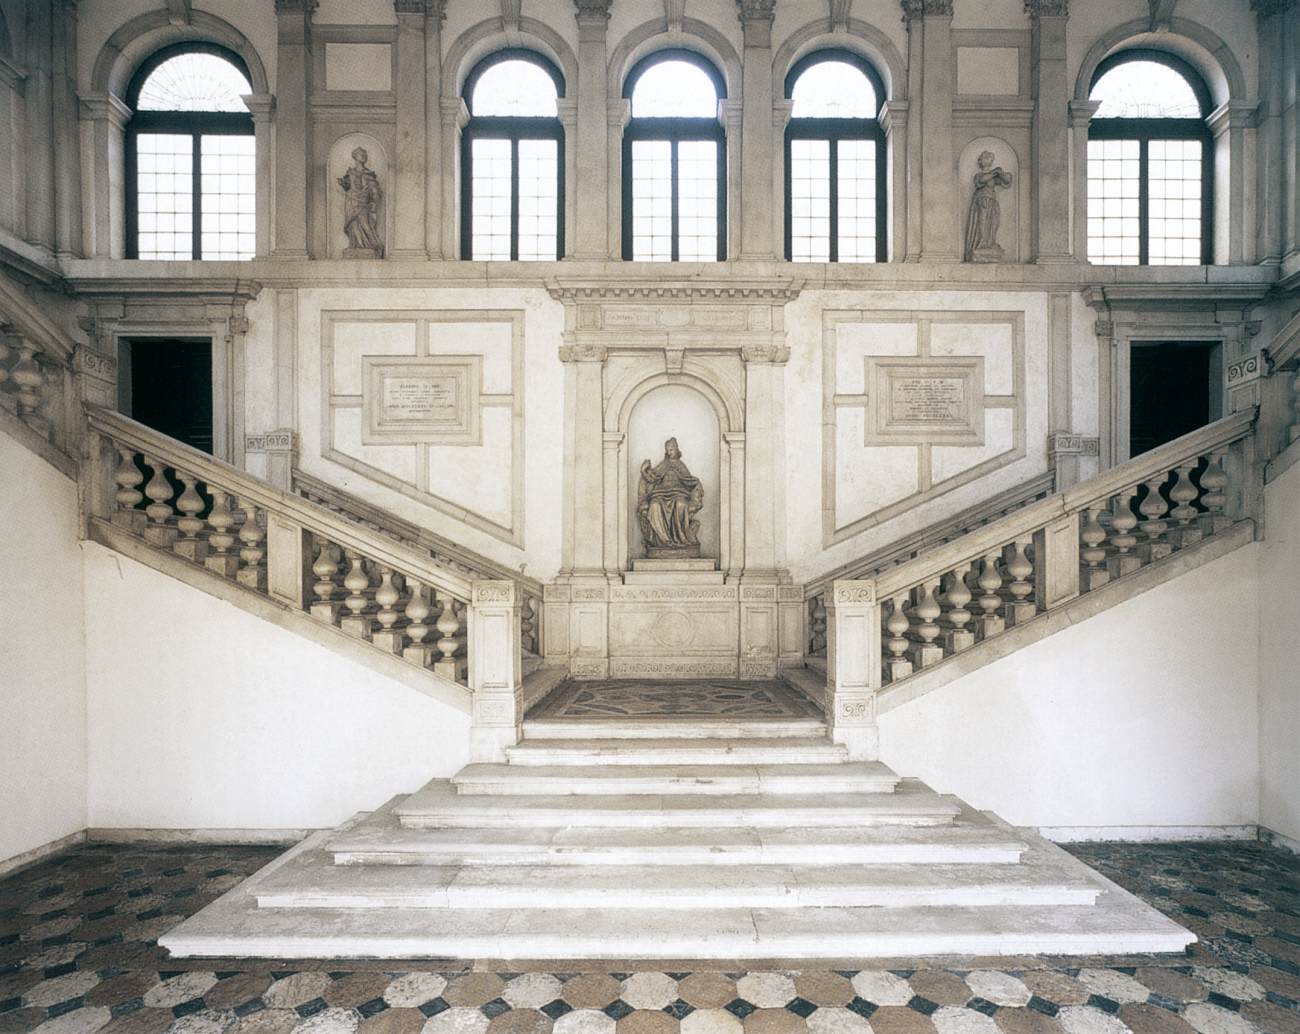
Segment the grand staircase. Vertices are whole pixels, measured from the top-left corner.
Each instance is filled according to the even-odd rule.
[[[876,762],[851,762],[820,720],[731,720],[528,721],[506,764],[475,764],[333,830],[316,834],[159,940],[174,956],[560,958],[750,958],[1181,951],[1195,937],[1036,835],[1007,826]]]

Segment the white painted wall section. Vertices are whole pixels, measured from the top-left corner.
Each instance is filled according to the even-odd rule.
[[[395,794],[414,791],[430,778],[451,775],[467,761],[469,716],[303,638],[94,543],[86,543],[85,580],[90,789],[89,828],[289,829],[334,826],[357,811],[374,809]]]
[[[1041,827],[1148,827],[1149,836],[1160,836],[1155,828],[1251,826],[1259,822],[1258,594],[1260,546],[1251,544],[990,664],[880,718],[882,758],[890,766],[1018,825]],[[1294,620],[1288,644],[1295,658]]]
[[[76,485],[22,445],[0,431],[0,464],[5,488],[0,494],[0,567],[5,573],[6,600],[4,628],[0,636],[0,819],[0,862],[56,841],[85,828],[87,783],[86,757],[85,658],[83,643],[82,557],[77,539],[78,507]]]
[[[1261,555],[1259,608],[1260,630],[1260,709],[1261,825],[1294,841],[1300,841],[1300,636],[1300,594],[1297,590],[1300,568],[1300,465],[1294,464],[1268,485],[1265,491],[1266,526]]]

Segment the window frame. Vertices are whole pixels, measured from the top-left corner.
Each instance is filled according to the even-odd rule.
[[[1098,64],[1092,75],[1089,87],[1089,99],[1101,77],[1118,65],[1138,61],[1152,61],[1169,67],[1185,80],[1195,95],[1202,113],[1194,118],[1092,118],[1089,122],[1088,140],[1137,140],[1139,144],[1139,254],[1137,266],[1150,266],[1149,204],[1150,200],[1149,145],[1152,140],[1198,140],[1202,144],[1201,167],[1201,266],[1214,263],[1214,136],[1206,122],[1212,107],[1210,94],[1200,73],[1186,60],[1167,51],[1145,48],[1132,48],[1112,54]],[[1089,264],[1103,265],[1108,263],[1093,263],[1089,254]]]
[[[791,117],[787,122],[784,138],[784,228],[786,261],[793,262],[792,140],[824,140],[829,142],[829,262],[838,263],[838,141],[843,140],[871,140],[875,142],[876,170],[876,263],[888,262],[888,217],[886,136],[880,122],[880,111],[886,99],[883,80],[873,66],[861,55],[843,48],[826,48],[811,52],[792,65],[785,78],[784,98],[791,101],[795,85],[802,74],[814,65],[828,61],[849,63],[863,72],[875,91],[876,111],[870,119]]]
[[[496,64],[511,60],[525,60],[544,70],[555,84],[557,98],[565,98],[565,82],[562,74],[556,65],[537,51],[519,47],[509,47],[492,52],[480,60],[465,78],[461,92],[470,116],[461,134],[460,173],[461,178],[460,217],[461,230],[460,255],[462,260],[473,261],[473,178],[472,174],[473,144],[475,140],[505,139],[511,142],[511,184],[510,261],[519,261],[519,145],[522,140],[555,140],[557,152],[556,262],[566,255],[565,228],[565,131],[559,116],[474,116],[473,111],[473,92],[483,74]],[[484,259],[479,261],[508,261],[503,259]]]
[[[725,127],[719,118],[635,116],[630,118],[624,128],[622,148],[622,258],[626,261],[637,261],[633,255],[633,173],[632,148],[635,141],[668,141],[670,145],[671,210],[670,233],[670,262],[680,262],[678,144],[682,142],[715,141],[717,162],[716,211],[717,241],[717,262],[727,261],[727,164]],[[629,72],[625,80],[622,95],[629,103],[639,78],[654,65],[671,60],[683,60],[701,69],[713,83],[718,103],[727,98],[726,82],[713,63],[697,52],[682,48],[668,48],[650,53],[638,61]]]
[[[125,100],[132,113],[126,127],[124,144],[125,222],[125,256],[129,259],[139,259],[138,222],[138,137],[142,132],[148,134],[189,135],[192,140],[192,261],[242,261],[234,259],[204,259],[201,253],[202,200],[201,137],[219,135],[256,137],[252,113],[165,111],[140,111],[137,107],[140,92],[151,74],[165,61],[186,53],[210,54],[230,62],[251,85],[252,80],[246,63],[240,55],[222,45],[206,42],[186,41],[164,47],[152,53],[136,70],[130,82]]]

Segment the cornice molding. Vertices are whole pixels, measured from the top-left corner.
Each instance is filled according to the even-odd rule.
[[[906,22],[921,18],[935,16],[952,18],[953,12],[953,0],[900,0],[904,18]]]
[[[681,302],[704,301],[742,301],[784,303],[798,298],[804,284],[802,279],[765,282],[719,280],[714,281],[668,282],[648,280],[644,281],[576,281],[558,280],[548,281],[546,287],[552,298],[562,302],[597,301],[672,301]]]

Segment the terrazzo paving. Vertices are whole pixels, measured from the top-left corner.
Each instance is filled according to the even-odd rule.
[[[650,682],[622,679],[582,681],[566,679],[530,712],[529,719],[587,719],[671,717],[675,719],[739,718],[748,719],[797,719],[822,717],[815,705],[783,682],[775,681],[707,680],[658,680]]]
[[[1300,858],[1260,843],[1166,845],[1089,844],[1071,847],[1073,853],[1197,933],[1201,940],[1179,957],[859,960],[812,968],[778,962],[758,968],[724,961],[704,966],[487,963],[470,961],[366,962],[172,961],[155,938],[278,855],[280,848],[86,845],[0,881],[0,1034],[164,1034],[709,1034],[1220,1034],[1300,1034]]]

